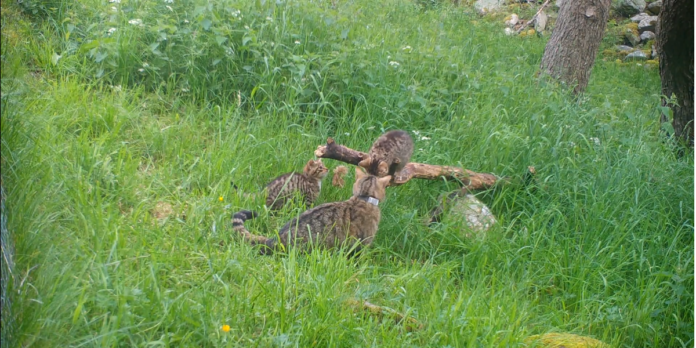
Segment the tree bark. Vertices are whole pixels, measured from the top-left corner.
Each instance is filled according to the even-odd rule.
[[[557,21],[551,37],[546,46],[541,65],[541,70],[569,85],[575,85],[574,94],[581,94],[586,88],[599,46],[604,34],[609,15],[611,0],[574,0],[572,1],[564,1],[560,7]]]
[[[694,0],[664,0],[658,21],[657,40],[657,49],[659,57],[660,74],[662,83],[662,106],[670,105],[674,116],[672,124],[675,132],[675,137],[686,142],[689,146],[693,147],[694,141],[694,31],[693,15],[694,11]],[[671,105],[667,102],[672,96],[676,97],[677,105]],[[667,121],[663,114],[662,120]]]

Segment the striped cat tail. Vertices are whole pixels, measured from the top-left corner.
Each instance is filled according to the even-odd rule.
[[[252,234],[245,228],[244,223],[246,221],[257,217],[259,213],[248,210],[241,210],[241,211],[234,213],[232,217],[232,226],[233,230],[241,235],[244,239],[244,240],[252,245],[261,245],[265,246],[261,250],[261,254],[270,254],[272,249],[275,245],[275,240],[262,236]]]
[[[232,217],[232,225],[234,230],[237,231],[241,230],[245,230],[244,223],[247,220],[253,219],[257,217],[258,213],[253,211],[247,210],[241,210],[241,211],[234,213]]]

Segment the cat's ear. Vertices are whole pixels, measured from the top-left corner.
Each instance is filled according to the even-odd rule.
[[[361,167],[356,167],[356,182],[367,175],[359,168]]]
[[[378,165],[378,169],[377,171],[379,175],[384,175],[388,174],[389,170],[389,167],[387,163],[382,161]]]
[[[371,158],[369,157],[364,158],[366,159],[361,160],[358,164],[359,166],[364,168],[369,167],[371,163]]]
[[[388,186],[391,181],[392,177],[388,175],[389,176],[382,177],[377,179],[377,180],[380,185],[380,187],[385,188]]]

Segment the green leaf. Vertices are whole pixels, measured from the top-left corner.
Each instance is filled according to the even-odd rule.
[[[98,63],[102,62],[107,56],[108,58],[108,52],[106,52],[100,51],[99,53],[98,51],[95,57],[95,62]]]
[[[212,22],[211,20],[206,18],[201,21],[201,24],[204,30],[209,30],[212,24]]]
[[[218,45],[221,45],[227,41],[227,38],[222,36],[216,36],[216,38],[215,38]]]

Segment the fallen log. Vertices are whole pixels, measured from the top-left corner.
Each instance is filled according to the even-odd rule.
[[[501,180],[507,181],[507,178],[501,178],[493,174],[487,173],[480,173],[469,170],[451,166],[446,166],[426,164],[410,162],[398,173],[395,174],[389,186],[398,186],[404,184],[414,178],[418,179],[435,180],[443,179],[459,181],[469,191],[484,190],[492,187]],[[325,158],[332,159],[358,166],[360,161],[368,156],[368,154],[335,143],[332,138],[328,138],[326,145],[320,145],[315,151],[315,155],[320,158]],[[533,174],[534,168],[529,166],[529,171]]]

